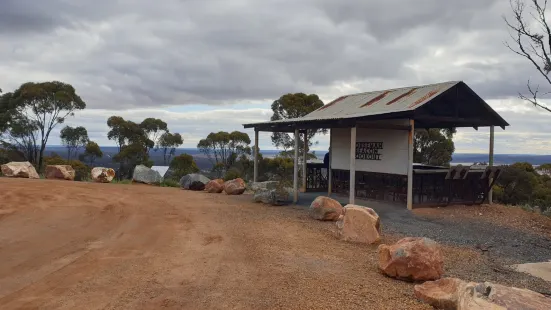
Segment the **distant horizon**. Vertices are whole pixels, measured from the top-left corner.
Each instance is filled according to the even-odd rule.
[[[551,158],[551,154],[540,154],[520,153],[494,153],[494,157],[495,155],[516,156],[532,156],[543,157],[550,156]],[[452,154],[471,155],[489,155],[489,153],[481,153],[461,152],[455,152]],[[176,150],[198,150],[198,148],[186,147],[182,148],[176,148]],[[47,148],[55,147],[56,148],[66,148],[65,146],[61,145],[47,145]],[[278,149],[261,149],[261,151],[269,151],[271,152],[282,151],[284,150]],[[109,145],[108,146],[102,145],[100,145],[100,148],[117,148],[117,146],[113,146]],[[326,153],[328,151],[324,150],[311,150],[317,152],[322,152]]]

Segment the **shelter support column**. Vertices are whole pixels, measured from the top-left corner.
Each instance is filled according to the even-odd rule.
[[[407,179],[407,208],[411,211],[413,208],[413,154],[413,150],[414,144],[413,146],[414,126],[414,120],[410,120],[410,127],[408,135],[408,156]]]
[[[494,163],[494,126],[490,126],[490,132],[489,151],[489,166],[492,167]],[[488,203],[491,204],[493,203],[493,193],[491,187],[488,193]],[[489,182],[492,183],[492,181],[490,178]]]
[[[299,147],[299,140],[300,138],[298,129],[295,129],[294,135],[295,143],[294,165],[293,189],[293,202],[296,204],[298,201],[298,167]]]
[[[256,128],[255,130],[254,151],[254,160],[253,158],[254,164],[254,168],[253,181],[256,182],[258,181],[258,161],[259,145],[258,147],[259,139],[259,132]]]
[[[349,194],[349,204],[355,204],[355,185],[356,177],[355,179],[356,165],[356,140],[357,128],[352,126],[351,131],[350,154],[350,167]]]
[[[332,135],[333,130],[331,129],[330,128],[329,135],[329,139],[330,137],[329,144],[329,151],[328,149],[329,155],[329,162],[327,175],[328,181],[328,196],[331,196],[332,192],[332,167],[332,157],[333,157],[331,153],[332,147],[333,138]]]
[[[308,133],[306,129],[303,134],[304,136],[303,158],[302,165],[303,174],[302,175],[302,180],[303,192],[306,192],[307,186],[307,165],[308,137]]]

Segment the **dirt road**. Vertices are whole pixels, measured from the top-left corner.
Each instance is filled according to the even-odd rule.
[[[157,309],[161,308],[188,309],[421,309],[429,308],[414,299],[411,284],[386,278],[376,271],[375,247],[355,245],[338,241],[332,234],[333,224],[311,221],[304,210],[290,207],[269,207],[248,202],[250,197],[235,197],[137,185],[98,184],[44,180],[23,180],[0,178],[0,309]]]

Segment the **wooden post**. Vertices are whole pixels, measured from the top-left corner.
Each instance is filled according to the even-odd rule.
[[[294,170],[293,187],[294,193],[293,202],[296,204],[298,201],[298,166],[299,146],[299,138],[300,140],[298,128],[297,130],[296,128],[294,134],[295,141],[295,145],[294,164]]]
[[[306,181],[307,183],[307,153],[308,143],[307,130],[305,130],[303,134],[304,136],[304,141],[303,156],[302,169],[303,171],[302,178],[303,192],[306,192],[307,186]]]
[[[414,120],[410,120],[410,127],[408,135],[408,156],[407,179],[407,208],[411,211],[413,208],[413,154],[413,150],[414,144],[413,146],[414,126]]]
[[[259,139],[259,132],[255,127],[255,136],[254,145],[255,149],[254,152],[254,168],[253,181],[256,182],[258,181],[258,161],[259,145],[258,147]]]
[[[331,196],[332,192],[332,168],[332,157],[333,157],[331,153],[332,147],[332,140],[333,142],[332,134],[333,130],[331,128],[329,131],[329,139],[330,137],[329,146],[329,162],[327,175],[328,181],[328,196]]]
[[[492,167],[494,163],[494,126],[490,126],[490,133],[489,152],[489,166]],[[488,203],[491,204],[493,203],[493,193],[491,187],[488,193]],[[492,181],[490,178],[489,182],[492,183]]]
[[[355,204],[355,183],[356,179],[355,178],[356,167],[355,163],[356,151],[356,136],[357,130],[356,126],[351,128],[350,151],[350,168],[349,193],[349,204]]]

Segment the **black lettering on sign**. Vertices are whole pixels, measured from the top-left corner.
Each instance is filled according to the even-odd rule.
[[[383,148],[383,142],[357,142],[356,145],[356,159],[365,160],[381,160],[381,155],[380,150],[384,149]]]

